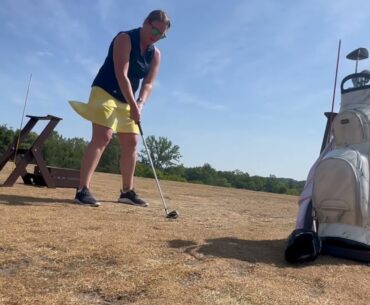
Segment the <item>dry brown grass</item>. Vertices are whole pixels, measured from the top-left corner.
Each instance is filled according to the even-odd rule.
[[[10,188],[0,188],[0,304],[134,304],[138,305],[201,304],[233,305],[238,304],[301,304],[370,304],[370,270],[368,266],[349,261],[322,256],[312,263],[296,267],[287,265],[283,258],[287,236],[293,230],[297,208],[297,197],[173,182],[160,181],[169,207],[180,210],[181,216],[176,220],[167,220],[153,179],[136,178],[136,186],[142,196],[151,202],[150,208],[138,208],[115,203],[120,185],[120,176],[96,173],[93,188],[94,193],[104,204],[99,208],[89,208],[72,204],[74,189],[51,189],[26,186],[21,182]],[[9,164],[0,174],[0,182],[4,181],[11,168]]]

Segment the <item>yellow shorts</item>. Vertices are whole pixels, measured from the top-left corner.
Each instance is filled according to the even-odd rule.
[[[75,111],[84,118],[96,124],[104,126],[113,129],[114,132],[123,133],[132,133],[139,134],[139,130],[138,126],[130,117],[130,108],[129,104],[121,102],[113,97],[104,90],[102,88],[94,86],[92,87],[88,103],[84,103],[75,101],[69,101],[70,104]]]

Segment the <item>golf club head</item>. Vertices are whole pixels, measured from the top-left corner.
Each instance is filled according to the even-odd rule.
[[[179,212],[178,212],[175,210],[172,211],[168,213],[167,212],[166,218],[173,219],[177,219],[179,216]]]
[[[359,48],[349,53],[346,57],[347,59],[354,60],[361,60],[365,59],[369,57],[369,54],[367,48]]]

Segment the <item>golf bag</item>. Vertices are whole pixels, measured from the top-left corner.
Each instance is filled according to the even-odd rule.
[[[304,190],[301,195],[296,228],[289,237],[285,257],[288,262],[301,262],[315,259],[321,253],[370,263],[370,212],[369,183],[370,135],[370,85],[366,85],[370,78],[370,74],[362,72],[349,75],[342,80],[341,87],[341,108],[332,123],[332,139],[311,169]],[[352,87],[347,87],[348,83],[353,83]]]

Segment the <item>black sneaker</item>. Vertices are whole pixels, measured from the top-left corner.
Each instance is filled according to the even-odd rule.
[[[96,207],[100,206],[100,204],[93,196],[89,190],[85,185],[82,189],[78,190],[77,191],[74,200],[75,203],[92,206],[92,207]]]
[[[118,202],[128,204],[134,205],[135,206],[146,207],[149,205],[137,195],[134,190],[129,190],[131,191],[123,192],[121,189],[121,194],[119,198],[118,197]]]

